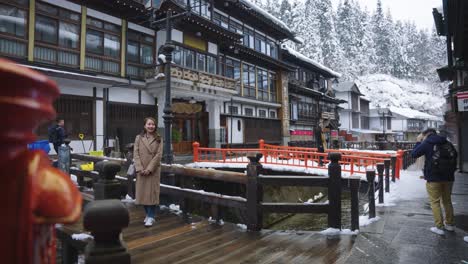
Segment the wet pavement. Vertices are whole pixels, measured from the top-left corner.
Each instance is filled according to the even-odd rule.
[[[468,173],[457,173],[454,185],[452,199],[455,213],[456,227],[455,232],[446,231],[443,237],[430,232],[429,228],[434,226],[432,214],[427,198],[419,198],[408,201],[399,201],[396,206],[377,208],[378,214],[382,219],[362,229],[356,240],[350,255],[343,263],[409,263],[413,264],[446,263],[468,264],[468,243],[464,242],[463,238],[468,235]]]

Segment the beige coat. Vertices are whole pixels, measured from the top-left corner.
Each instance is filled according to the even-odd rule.
[[[150,137],[142,136],[138,135],[135,140],[134,147],[134,162],[137,176],[136,185],[136,204],[145,205],[154,205],[159,204],[160,186],[161,161],[162,155],[162,148],[163,144],[160,136]],[[152,173],[146,176],[142,176],[140,172],[144,170],[150,170]]]

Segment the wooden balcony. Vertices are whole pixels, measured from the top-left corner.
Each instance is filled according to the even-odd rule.
[[[218,75],[198,71],[191,69],[186,68],[173,64],[171,68],[171,77],[174,79],[189,81],[193,82],[195,84],[201,84],[232,90],[236,90],[236,81],[233,79]],[[164,72],[158,68],[149,68],[145,70],[145,78],[149,79],[153,78],[162,72]]]

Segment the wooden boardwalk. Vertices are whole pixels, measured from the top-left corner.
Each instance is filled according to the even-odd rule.
[[[152,228],[145,228],[143,224],[143,209],[132,204],[125,204],[129,210],[131,222],[128,228],[124,229],[123,238],[132,257],[132,263],[272,263],[344,263],[350,253],[353,246],[355,237],[347,236],[329,237],[313,232],[286,232],[267,230],[259,232],[248,232],[231,223],[226,223],[221,226],[209,223],[206,219],[196,219],[194,223],[190,224],[185,223],[181,217],[167,211],[161,211],[157,217],[157,223]],[[82,227],[82,222],[61,227],[59,229],[69,234],[85,232]]]

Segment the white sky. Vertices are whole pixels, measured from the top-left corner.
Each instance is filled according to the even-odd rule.
[[[432,29],[433,25],[434,25],[432,13],[432,8],[434,8],[442,6],[442,0],[381,0],[385,14],[389,8],[394,20],[407,20],[414,21],[418,27],[423,28]],[[377,0],[356,0],[363,6],[367,6],[368,9],[372,14],[376,8]],[[332,0],[335,8],[341,0]]]

